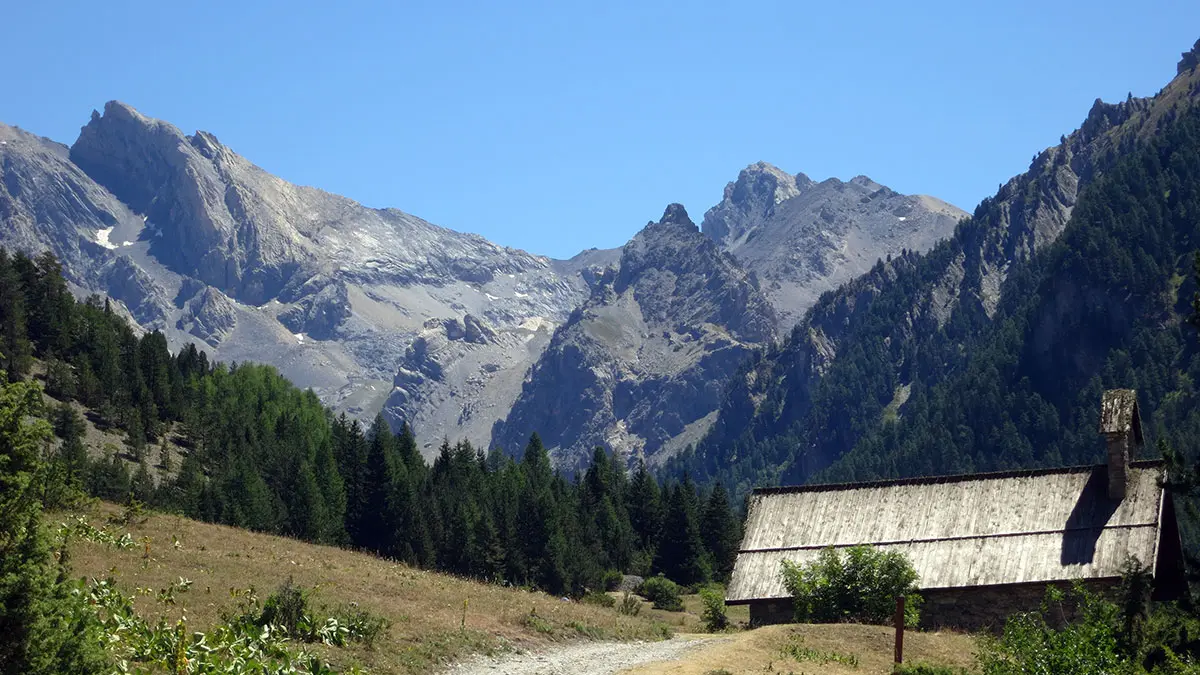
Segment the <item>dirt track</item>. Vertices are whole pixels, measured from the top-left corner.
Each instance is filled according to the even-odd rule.
[[[674,660],[693,649],[713,644],[730,638],[688,637],[677,637],[672,639],[658,642],[617,643],[613,642],[587,643],[557,646],[533,652],[469,660],[447,669],[449,675],[609,675],[643,664]]]

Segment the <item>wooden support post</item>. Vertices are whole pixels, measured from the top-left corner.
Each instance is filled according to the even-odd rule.
[[[897,667],[903,663],[903,644],[905,624],[905,596],[900,595],[896,597],[896,607],[894,619],[895,631],[895,643],[894,662]]]

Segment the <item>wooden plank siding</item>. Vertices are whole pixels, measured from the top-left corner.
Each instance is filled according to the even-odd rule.
[[[825,548],[869,544],[906,553],[918,573],[922,590],[1117,577],[1128,555],[1149,566],[1155,563],[1163,498],[1163,462],[1135,462],[1130,465],[1127,496],[1118,502],[1107,497],[1107,470],[1104,466],[890,481],[871,483],[756,490],[751,496],[743,540],[726,598],[731,604],[788,597],[779,574],[781,560],[809,561]]]

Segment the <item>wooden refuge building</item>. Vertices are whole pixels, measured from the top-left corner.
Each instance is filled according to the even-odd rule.
[[[1183,590],[1182,548],[1171,500],[1163,488],[1163,461],[1129,461],[1142,442],[1141,424],[1133,390],[1106,391],[1102,402],[1101,431],[1107,442],[1107,461],[1104,465],[842,484],[758,489],[751,495],[744,536],[727,593],[727,604],[749,604],[752,624],[787,622],[792,619],[791,601],[780,575],[782,559],[803,562],[815,559],[822,549],[867,544],[904,553],[916,568],[923,597],[922,624],[970,628],[999,627],[1010,613],[1037,609],[1048,586],[1082,580],[1094,589],[1110,589],[1119,582],[1125,562],[1134,558],[1153,573],[1158,597],[1169,597]]]

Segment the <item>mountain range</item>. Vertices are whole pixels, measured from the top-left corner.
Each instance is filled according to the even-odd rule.
[[[161,330],[174,348],[195,341],[218,360],[270,363],[299,386],[311,388],[333,409],[367,420],[382,412],[392,425],[412,424],[429,457],[443,437],[518,449],[533,431],[541,432],[560,465],[575,466],[599,443],[626,455],[658,461],[703,438],[715,418],[727,385],[747,357],[776,343],[820,296],[870,269],[877,260],[924,249],[950,234],[965,212],[932,197],[901,195],[865,177],[817,182],[759,162],[741,171],[697,228],[680,205],[672,205],[619,250],[588,250],[569,260],[553,260],[440,227],[396,209],[373,209],[315,188],[293,185],[257,167],[204,130],[190,135],[114,100],[95,112],[70,147],[0,123],[0,246],[32,253],[48,250],[59,259],[75,293],[105,295],[143,331]]]

